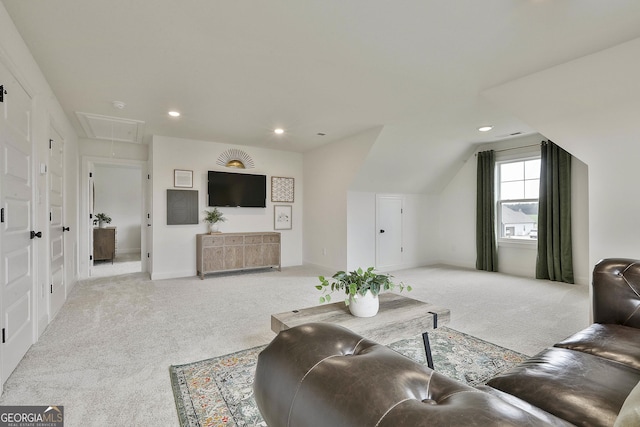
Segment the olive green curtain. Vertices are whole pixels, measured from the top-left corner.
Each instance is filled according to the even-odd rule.
[[[536,266],[536,278],[570,283],[574,283],[572,252],[571,214],[571,154],[550,141],[543,141],[541,145],[541,160],[539,206],[538,227],[538,250]]]
[[[477,200],[476,223],[476,246],[477,252],[476,269],[488,271],[498,271],[498,260],[496,244],[494,188],[495,186],[495,152],[492,150],[477,153]]]

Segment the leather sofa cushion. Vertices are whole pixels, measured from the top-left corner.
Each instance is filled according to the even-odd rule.
[[[439,374],[399,354],[385,346],[379,345],[337,325],[310,323],[283,331],[259,354],[254,385],[254,396],[265,421],[270,427],[300,426],[311,427],[392,426],[396,427],[443,426],[507,426],[544,425],[548,418],[542,418],[512,405],[504,400],[480,391]],[[552,424],[565,427],[564,423]]]
[[[638,383],[631,392],[625,401],[615,422],[613,427],[635,427],[640,426],[640,383]]]
[[[640,371],[613,361],[581,352],[560,348],[549,348],[510,370],[491,379],[487,385],[516,396],[525,401],[576,425],[603,426],[612,426],[627,396],[640,380]]]
[[[396,427],[400,426],[415,427],[432,427],[436,426],[457,427],[521,427],[525,426],[574,427],[574,425],[523,402],[521,406],[513,405],[517,398],[505,399],[495,396],[500,391],[493,389],[494,393],[488,393],[483,390],[473,389],[464,387],[439,397],[438,401],[423,401],[412,399],[402,401],[389,410],[382,420],[378,423],[376,427]],[[431,382],[453,381],[434,372]]]
[[[592,324],[591,326],[556,344],[554,346],[592,354],[622,363],[630,366],[636,369],[640,370],[640,329],[626,326],[610,324]]]
[[[477,389],[484,392],[492,395],[506,402],[531,414],[539,422],[535,425],[574,427],[574,424],[565,421],[519,398],[496,389],[489,386],[478,386]]]

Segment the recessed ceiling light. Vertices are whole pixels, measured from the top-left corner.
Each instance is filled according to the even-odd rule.
[[[179,117],[180,115],[181,114],[177,111],[169,111],[168,114],[173,117]]]
[[[276,128],[275,130],[274,128],[274,133],[279,135],[284,133],[284,129],[280,128]]]
[[[491,125],[486,125],[488,126],[483,126],[478,128],[478,131],[483,132],[487,132],[493,129],[493,126]]]

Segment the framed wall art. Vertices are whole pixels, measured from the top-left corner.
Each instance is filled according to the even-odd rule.
[[[195,224],[199,224],[198,211],[198,190],[177,190],[167,189],[167,225],[174,225]]]
[[[179,188],[193,188],[193,171],[189,170],[184,170],[174,169],[174,187]]]
[[[294,203],[294,178],[281,177],[271,176],[271,201],[275,202]]]
[[[274,230],[292,230],[292,206],[288,205],[274,205]]]

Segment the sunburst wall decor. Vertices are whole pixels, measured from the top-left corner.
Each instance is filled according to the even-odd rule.
[[[221,153],[216,162],[219,165],[231,168],[249,169],[255,167],[254,162],[250,155],[242,150],[238,149],[229,149]]]

